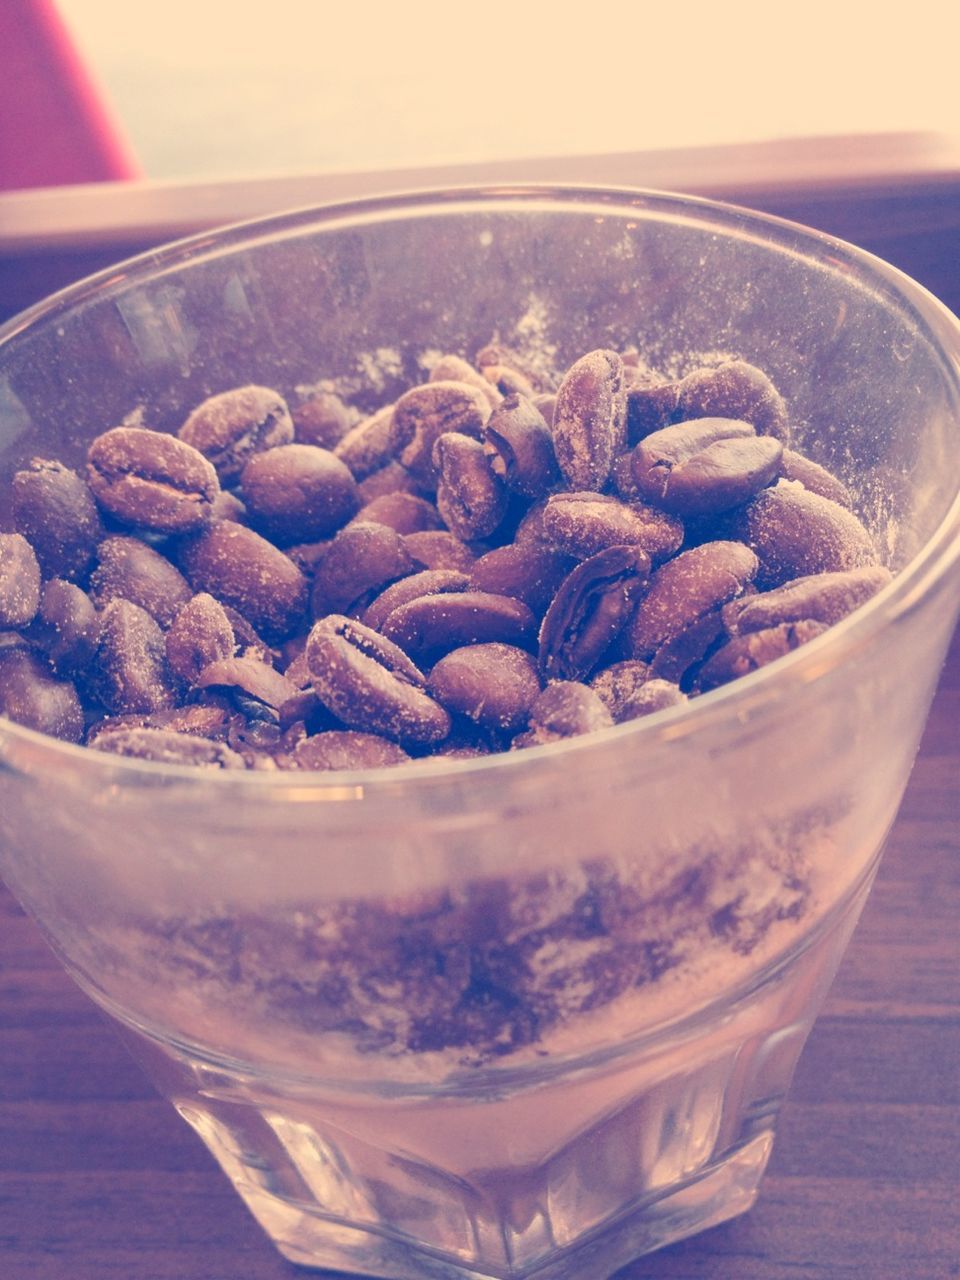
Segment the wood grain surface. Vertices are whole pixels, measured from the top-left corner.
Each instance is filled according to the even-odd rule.
[[[954,639],[915,768],[873,892],[822,1015],[804,1051],[759,1202],[748,1215],[631,1265],[622,1280],[941,1280],[960,1276],[960,942],[960,640]],[[100,1014],[64,975],[35,927],[0,888],[0,1276],[5,1280],[289,1280],[304,1273],[280,1260],[193,1133],[154,1091]],[[960,306],[960,200],[900,193],[848,202],[826,195],[769,197],[764,206],[866,244],[918,277],[954,307]]]

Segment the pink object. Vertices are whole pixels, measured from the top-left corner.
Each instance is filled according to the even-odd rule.
[[[78,53],[68,29],[52,0],[0,0],[0,190],[130,178],[141,175],[139,165],[103,98],[102,93]]]

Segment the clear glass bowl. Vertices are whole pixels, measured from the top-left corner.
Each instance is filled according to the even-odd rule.
[[[755,1197],[793,1067],[859,912],[900,800],[960,601],[960,325],[902,274],[850,246],[785,222],[700,200],[630,191],[499,188],[428,193],[312,210],[196,238],[118,266],[53,298],[7,325],[0,341],[0,480],[34,454],[81,464],[89,439],[138,410],[147,424],[172,431],[205,395],[251,381],[285,392],[331,377],[368,409],[422,378],[425,352],[472,352],[494,335],[563,367],[589,348],[637,346],[655,365],[682,373],[710,353],[727,352],[766,369],[788,401],[799,446],[849,483],[897,578],[865,607],[788,657],[688,704],[595,735],[498,757],[353,774],[195,772],[89,752],[0,721],[0,868],[82,987],[117,1020],[161,1088],[208,1145],[281,1253],[298,1263],[391,1277],[605,1277],[628,1259],[746,1210]]]

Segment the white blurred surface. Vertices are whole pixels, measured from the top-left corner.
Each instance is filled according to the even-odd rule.
[[[823,0],[790,3],[619,3],[563,5],[492,0],[473,5],[420,0],[382,2],[170,0],[141,7],[124,0],[58,0],[82,51],[105,87],[150,178],[169,178],[364,169],[707,145],[795,137],[917,130],[960,131],[956,73],[960,6],[919,0],[903,9]]]

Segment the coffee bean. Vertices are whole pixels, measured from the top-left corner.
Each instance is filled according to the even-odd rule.
[[[433,447],[437,438],[446,432],[458,432],[478,440],[491,412],[490,402],[480,389],[467,383],[453,382],[433,382],[407,391],[396,403],[393,416],[392,433],[394,452],[399,459],[417,478],[430,485],[434,485]]]
[[[456,570],[467,573],[477,557],[475,552],[459,538],[446,530],[428,530],[403,535],[403,544],[414,560],[428,569],[441,569]]]
[[[662,559],[678,550],[683,540],[683,527],[679,520],[646,504],[624,502],[610,495],[581,491],[555,494],[548,497],[543,517],[543,531],[559,549],[581,559],[588,557],[610,546],[631,545],[640,547],[654,560]]]
[[[768,376],[758,368],[742,360],[732,360],[714,367],[695,370],[681,380],[675,420],[690,418],[727,418],[744,420],[752,424],[760,434],[773,436],[785,443],[789,434],[788,413],[786,403]]]
[[[544,679],[579,680],[589,675],[630,617],[638,594],[649,573],[651,560],[641,549],[630,546],[618,546],[605,549],[581,563],[565,578],[543,619],[539,634],[539,662]]]
[[[190,600],[193,593],[188,583],[167,558],[138,538],[127,536],[113,536],[103,540],[97,549],[98,564],[90,578],[89,590],[94,603],[101,609],[111,600],[121,598],[128,600],[146,610],[164,628],[173,622],[178,610]]]
[[[454,354],[448,354],[441,357],[430,369],[429,382],[446,381],[462,382],[478,387],[483,393],[492,409],[497,409],[504,397],[494,384],[494,380],[489,379],[463,358]]]
[[[128,727],[93,735],[86,744],[93,749],[130,758],[172,765],[219,769],[244,769],[246,765],[242,757],[223,743],[183,733],[158,728]]]
[[[311,445],[294,443],[255,453],[243,470],[240,480],[243,499],[255,529],[279,545],[302,541],[310,541],[330,536],[356,513],[360,505],[356,482],[346,465],[330,451]]]
[[[532,705],[529,717],[530,728],[527,733],[514,738],[514,747],[526,747],[544,744],[569,738],[612,726],[613,720],[609,711],[596,693],[586,685],[576,681],[552,680]]]
[[[429,662],[456,647],[495,641],[522,646],[534,641],[537,623],[530,609],[518,599],[472,590],[419,597],[393,610],[381,624],[381,632],[412,657]]]
[[[449,714],[426,693],[424,676],[404,652],[384,636],[344,616],[332,615],[314,624],[307,641],[306,659],[318,698],[348,727],[381,734],[400,741],[426,745],[440,741],[450,732]]]
[[[350,429],[352,424],[351,414],[341,398],[332,390],[319,388],[296,408],[291,410],[295,442],[333,450]]]
[[[539,544],[521,545],[515,543],[495,548],[479,557],[469,570],[471,587],[480,591],[515,597],[525,603],[538,618],[542,617],[564,579],[576,565],[576,559],[554,547]]]
[[[555,392],[543,392],[535,395],[530,399],[535,408],[539,410],[548,426],[552,428],[555,412],[557,396]]]
[[[470,579],[466,574],[455,570],[427,570],[412,574],[393,583],[377,596],[363,613],[361,621],[368,626],[378,631],[386,619],[393,610],[421,596],[449,592],[462,592],[470,587]]]
[[[733,638],[710,657],[699,672],[698,686],[701,691],[706,691],[752,672],[797,648],[827,630],[826,624],[814,621],[802,621],[782,624]]]
[[[39,732],[77,744],[82,738],[84,720],[82,708],[75,686],[69,681],[54,679],[48,667],[30,649],[18,648],[0,649],[0,713],[16,723]]]
[[[391,528],[401,535],[430,531],[440,531],[443,527],[443,521],[434,506],[421,497],[407,492],[397,491],[372,499],[355,515],[356,522],[380,524]]]
[[[687,701],[687,697],[675,683],[654,677],[648,664],[639,660],[625,660],[611,665],[597,673],[589,683],[611,713],[615,723],[623,723]]]
[[[100,640],[95,660],[93,677],[98,695],[104,706],[114,713],[151,712],[172,706],[174,702],[174,692],[166,670],[164,637],[161,628],[147,611],[126,600],[116,598],[107,604],[100,615]]]
[[[134,427],[117,427],[96,438],[88,451],[87,477],[90,488],[101,508],[129,526],[165,533],[183,533],[198,529],[210,522],[213,502],[219,490],[216,472],[203,455],[184,441],[162,433]]]
[[[180,608],[165,637],[165,651],[169,669],[188,686],[195,686],[203,669],[220,659],[232,657],[236,646],[233,629],[220,603],[207,593],[198,593]]]
[[[628,376],[626,382],[627,419],[626,430],[627,443],[632,446],[648,435],[676,421],[681,385],[677,382],[661,378],[649,371]]]
[[[684,517],[713,515],[743,504],[778,476],[783,447],[770,437],[758,437],[750,424],[729,419],[703,418],[685,421],[652,433],[636,446],[632,460],[633,475],[640,493],[646,500]]]
[[[892,580],[892,574],[884,567],[876,565],[838,572],[825,572],[794,579],[773,590],[731,601],[723,610],[724,627],[732,635],[744,634],[785,623],[811,620],[832,625],[863,604]]]
[[[240,498],[233,492],[222,490],[214,498],[211,509],[211,523],[220,520],[227,520],[243,524],[248,524],[246,507]]]
[[[82,576],[92,561],[97,544],[104,534],[96,504],[86,483],[74,472],[59,462],[36,458],[13,476],[11,505],[15,527],[31,543],[44,576],[55,576],[73,580]]]
[[[530,399],[537,392],[535,383],[518,370],[506,364],[485,365],[482,371],[483,377],[504,397],[518,395]]]
[[[438,661],[430,673],[427,687],[432,696],[449,711],[464,715],[484,728],[512,733],[526,726],[529,713],[541,690],[536,664],[530,653],[514,646],[495,642],[466,646],[453,650]]]
[[[297,686],[267,663],[255,657],[245,656],[228,656],[216,659],[203,668],[196,680],[196,687],[206,689],[223,689],[244,695],[272,713],[268,718],[278,720],[280,709],[298,694]],[[265,718],[259,709],[254,718]]]
[[[96,608],[87,594],[74,584],[54,577],[44,584],[41,595],[39,609],[28,631],[31,642],[44,653],[53,669],[59,676],[72,676],[82,671],[94,657],[99,640],[99,619]]]
[[[791,449],[784,449],[781,464],[780,473],[783,479],[798,481],[811,492],[830,499],[842,506],[850,508],[853,504],[850,491],[838,478],[814,461]]]
[[[459,433],[444,433],[434,442],[433,465],[438,478],[437,493],[437,508],[447,527],[464,540],[482,538],[492,533],[501,522],[506,512],[507,496],[504,484],[497,476],[483,447],[479,442]]]
[[[295,768],[307,770],[358,770],[387,767],[408,762],[412,757],[393,741],[375,734],[349,730],[327,730],[302,739],[294,748],[292,764]]]
[[[0,629],[24,627],[30,623],[36,614],[40,603],[41,573],[36,554],[27,539],[18,533],[0,533]]]
[[[223,487],[228,488],[238,480],[246,464],[255,453],[294,442],[294,426],[285,400],[275,390],[255,385],[249,385],[221,392],[208,398],[192,411],[178,432],[179,438],[199,451],[212,464]]]
[[[293,562],[271,543],[252,530],[230,522],[223,522],[184,542],[180,549],[181,565],[194,591],[207,592],[223,603],[231,605],[257,630],[269,640],[279,640],[290,634],[305,612],[308,589],[306,579]]]
[[[494,472],[510,490],[529,498],[540,498],[561,482],[561,478],[550,427],[540,409],[529,399],[515,394],[506,398],[500,407],[494,410],[483,431],[483,447],[489,457]]]
[[[409,493],[420,497],[424,496],[425,491],[424,486],[413,477],[410,472],[397,461],[390,461],[358,482],[358,495],[363,506],[382,496],[395,493]]]
[[[333,450],[335,454],[349,469],[358,482],[371,476],[392,461],[398,451],[395,447],[393,429],[394,405],[386,405],[356,425],[342,437]]]
[[[572,488],[584,490],[601,490],[609,477],[614,460],[625,445],[626,398],[622,360],[616,352],[598,349],[578,359],[566,373],[558,390],[553,423],[553,440],[558,463],[565,479]]]
[[[313,616],[318,619],[326,614],[362,611],[389,583],[413,573],[417,566],[404,544],[403,538],[392,528],[376,523],[356,522],[341,530],[330,544],[315,573],[311,605]]]

